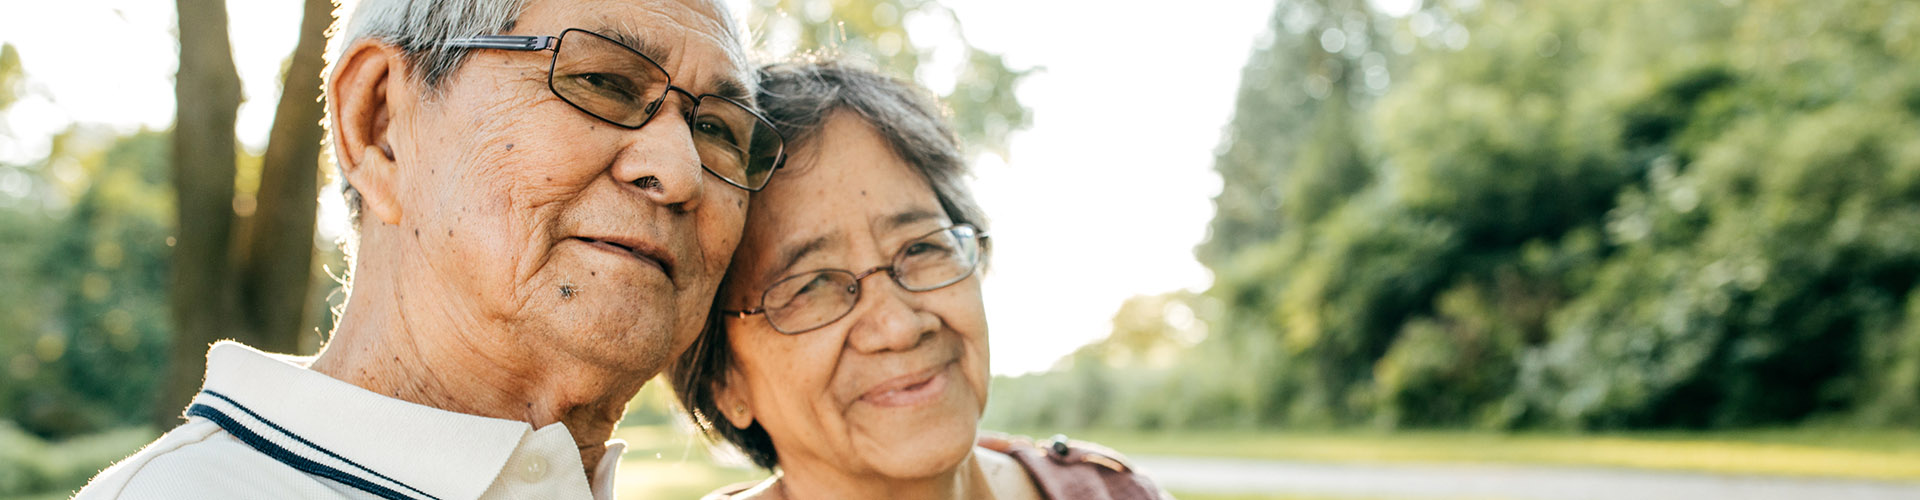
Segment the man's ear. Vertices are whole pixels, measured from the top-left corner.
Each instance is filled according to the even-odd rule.
[[[410,98],[412,91],[406,79],[406,63],[399,48],[376,41],[363,39],[350,46],[336,63],[333,74],[327,83],[328,110],[334,117],[332,139],[338,150],[338,165],[343,176],[361,195],[363,211],[390,225],[397,224],[402,214],[396,195],[399,191],[397,158],[391,140],[393,133],[390,126],[401,98]]]
[[[729,424],[738,429],[746,429],[754,423],[754,413],[750,403],[750,394],[746,391],[744,381],[736,370],[729,369],[723,380],[714,382],[712,388],[715,404]]]

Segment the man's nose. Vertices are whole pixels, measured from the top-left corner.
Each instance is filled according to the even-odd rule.
[[[685,92],[668,92],[655,106],[652,118],[639,129],[632,131],[633,138],[614,160],[613,173],[616,180],[631,185],[643,196],[656,203],[684,212],[695,210],[703,196],[707,181],[685,114],[694,102],[691,98],[681,99]]]
[[[922,308],[912,293],[886,277],[867,281],[874,284],[863,291],[865,305],[857,304],[852,314],[855,320],[848,333],[847,341],[857,352],[872,353],[891,351],[909,351],[922,343],[939,329],[941,319],[935,314]]]

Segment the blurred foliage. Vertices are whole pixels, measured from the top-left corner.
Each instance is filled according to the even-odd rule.
[[[142,428],[124,428],[50,443],[19,429],[9,422],[0,419],[0,498],[67,498],[103,468],[131,454],[156,437],[155,432]]]
[[[1920,425],[1920,206],[1920,4],[1897,0],[1785,1],[1466,0],[1429,2],[1403,19],[1369,13],[1364,2],[1284,0],[1247,68],[1237,112],[1215,165],[1225,181],[1209,240],[1196,251],[1217,280],[1203,296],[1210,334],[1170,368],[1144,371],[1077,353],[1063,372],[997,381],[996,387],[1031,404],[1083,394],[1159,391],[1139,406],[1108,400],[1021,416],[998,408],[1001,424],[1455,427],[1502,429],[1733,428],[1826,420],[1881,426]],[[1116,319],[1116,341],[1140,331]],[[1142,420],[1127,413],[1201,415]]]
[[[0,242],[0,271],[9,278],[0,293],[0,355],[5,383],[0,385],[0,416],[13,421],[22,429],[40,436],[61,437],[143,422],[162,363],[161,351],[168,340],[167,263],[173,198],[166,186],[166,133],[147,131],[117,137],[105,130],[74,128],[54,138],[51,156],[29,165],[0,165]]]
[[[24,74],[21,69],[18,51],[10,44],[0,44],[0,110],[4,110],[19,98],[24,78]]]
[[[973,152],[991,152],[1006,158],[1008,135],[1031,124],[1031,114],[1013,92],[1021,80],[1038,68],[1013,68],[1000,55],[976,48],[966,40],[960,22],[950,9],[932,0],[755,0],[748,21],[753,33],[761,38],[757,44],[784,58],[794,55],[834,55],[870,63],[885,73],[935,87],[928,89],[940,96],[962,141]],[[932,83],[931,74],[952,74],[950,85]],[[923,36],[917,39],[909,33],[909,27]]]
[[[19,145],[47,141],[45,156],[20,164],[0,162],[0,277],[0,373],[0,426],[41,439],[66,440],[93,433],[146,425],[155,405],[155,392],[166,371],[165,351],[171,340],[169,277],[174,233],[175,197],[170,185],[170,131],[141,130],[126,132],[99,125],[74,124],[52,137],[5,137]],[[0,98],[28,98],[17,52],[11,46],[0,47]],[[241,152],[242,173],[259,170],[259,156]],[[336,251],[324,255],[336,270],[341,268]],[[323,292],[316,294],[315,310],[325,308]],[[0,100],[1,115],[12,101]]]

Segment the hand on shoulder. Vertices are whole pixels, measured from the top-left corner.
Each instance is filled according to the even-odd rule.
[[[1010,456],[1029,471],[1045,497],[1054,499],[1139,500],[1172,499],[1170,495],[1155,485],[1149,478],[1135,470],[1121,453],[1096,443],[1071,440],[1060,434],[1043,441],[1037,441],[1029,437],[982,430],[975,441],[978,446]]]

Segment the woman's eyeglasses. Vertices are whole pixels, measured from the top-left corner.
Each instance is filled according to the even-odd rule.
[[[981,241],[988,237],[969,225],[961,224],[941,229],[907,242],[894,255],[889,265],[877,267],[858,273],[837,269],[816,270],[786,277],[769,286],[762,296],[761,306],[753,309],[721,312],[741,317],[764,313],[775,330],[788,335],[803,333],[831,324],[850,312],[859,300],[863,278],[885,271],[901,288],[914,292],[925,292],[949,286],[970,276],[979,265]]]

